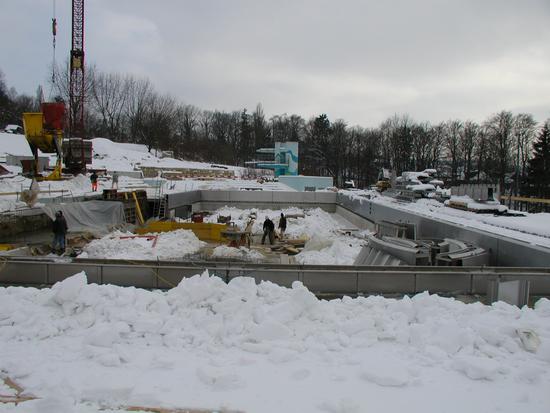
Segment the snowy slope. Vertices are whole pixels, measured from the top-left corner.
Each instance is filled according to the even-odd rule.
[[[100,138],[92,138],[94,156],[92,164],[94,168],[121,171],[133,171],[139,166],[174,168],[207,169],[212,169],[211,164],[202,162],[185,161],[169,158],[159,158],[148,152],[146,145],[123,143],[117,143],[108,139]],[[240,176],[240,172],[244,168],[232,166],[225,166],[229,169],[235,171],[237,176]]]
[[[151,407],[231,409],[249,413],[310,412],[353,413],[371,412],[400,413],[522,412],[547,413],[550,402],[550,301],[542,298],[533,308],[520,309],[500,302],[488,307],[425,294],[399,300],[376,297],[320,301],[297,281],[290,290],[267,282],[256,286],[253,278],[236,278],[226,285],[220,278],[204,275],[185,280],[167,293],[103,285],[86,285],[86,277],[82,273],[48,289],[20,288],[0,288],[0,374],[16,381],[39,400],[21,403],[17,407],[0,404],[0,412],[99,412],[101,408],[135,405]],[[522,331],[532,331],[541,342],[529,352],[521,339]]]

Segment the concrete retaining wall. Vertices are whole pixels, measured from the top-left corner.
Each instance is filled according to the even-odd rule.
[[[490,252],[490,265],[494,266],[541,267],[550,267],[550,249],[499,235],[478,230],[474,228],[466,227],[400,210],[376,202],[368,199],[352,199],[339,193],[337,203],[344,208],[370,221],[377,222],[383,220],[411,224],[415,225],[417,238],[453,238],[470,242]]]
[[[214,210],[226,206],[233,206],[244,209],[248,208],[275,209],[293,206],[304,208],[318,207],[330,212],[335,212],[336,208],[336,193],[326,192],[262,191],[209,191],[201,190],[167,195],[168,203],[168,209],[172,210],[186,206],[192,206],[193,211],[206,210]]]
[[[550,295],[550,269],[462,267],[366,267],[344,266],[314,266],[214,263],[210,262],[178,263],[161,262],[128,264],[120,262],[102,263],[89,260],[67,263],[61,263],[9,258],[0,269],[0,284],[21,285],[51,285],[81,271],[86,271],[89,283],[108,284],[154,289],[159,288],[166,289],[175,286],[184,278],[199,274],[208,269],[210,274],[218,276],[228,282],[235,277],[244,276],[253,276],[257,282],[270,281],[279,285],[290,287],[294,281],[299,281],[316,294],[413,294],[425,291],[452,295],[469,294],[486,294],[488,280],[529,280],[531,284],[530,290],[533,295]]]

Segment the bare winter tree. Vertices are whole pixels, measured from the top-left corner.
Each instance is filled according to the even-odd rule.
[[[514,117],[513,133],[515,141],[515,177],[514,194],[517,196],[522,190],[522,184],[526,178],[528,162],[531,156],[533,142],[536,132],[536,123],[531,114],[519,114]]]
[[[127,134],[131,142],[136,143],[146,140],[143,134],[143,125],[145,121],[146,112],[150,96],[153,92],[153,87],[148,79],[138,79],[130,78],[127,91],[128,95],[125,107],[125,111]]]
[[[458,120],[454,120],[446,122],[444,132],[444,141],[445,147],[450,164],[450,171],[451,185],[456,185],[458,178],[458,171],[462,157],[461,144],[461,139],[460,139],[463,128],[462,122]]]
[[[431,157],[431,164],[432,168],[439,169],[440,165],[441,157],[441,153],[444,148],[443,140],[444,136],[445,128],[445,123],[441,123],[434,126],[430,129],[431,141],[430,139]]]
[[[477,172],[476,177],[477,182],[480,182],[486,180],[488,176],[487,171],[487,160],[489,157],[488,151],[489,145],[489,138],[485,127],[479,127],[478,135],[474,149],[474,154]]]
[[[176,115],[176,127],[178,139],[176,151],[179,156],[185,156],[189,159],[198,159],[197,149],[195,141],[198,133],[200,110],[196,107],[192,105],[181,105],[177,108]]]
[[[117,74],[100,72],[96,72],[92,83],[91,94],[91,105],[98,114],[101,124],[101,128],[100,135],[115,140],[124,140],[124,114],[127,104],[131,87],[134,83],[133,79]]]
[[[413,120],[407,115],[397,115],[397,114],[382,123],[381,127],[384,138],[384,153],[383,155],[385,162],[395,170],[397,174],[410,169],[414,168],[412,155],[413,151],[413,139],[412,134]]]
[[[433,135],[430,132],[430,126],[426,123],[422,124],[414,124],[411,128],[413,144],[413,153],[415,170],[420,171],[433,166],[431,159],[431,147]]]
[[[488,118],[484,125],[486,129],[490,144],[489,149],[494,161],[495,167],[494,177],[498,180],[502,195],[505,192],[506,174],[509,170],[510,165],[511,153],[513,145],[513,136],[514,118],[511,112],[507,111],[502,111]]]
[[[469,183],[472,177],[473,173],[472,169],[473,167],[473,161],[474,151],[476,143],[479,133],[479,126],[474,122],[470,121],[466,121],[463,127],[460,131],[460,151],[462,155],[462,162],[464,174],[464,179],[466,183]]]
[[[149,151],[155,148],[166,150],[172,147],[173,143],[174,129],[176,109],[176,102],[174,98],[168,95],[160,95],[156,93],[150,93],[145,103],[145,110],[141,127],[142,143],[147,145]]]

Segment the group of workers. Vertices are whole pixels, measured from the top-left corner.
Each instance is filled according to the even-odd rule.
[[[275,244],[274,243],[275,233],[275,227],[273,222],[267,215],[263,224],[263,234],[261,244],[265,244],[265,239],[268,238],[271,245]],[[284,234],[286,230],[287,224],[287,220],[283,213],[281,213],[278,226],[279,232],[279,236],[281,240],[284,238]]]
[[[96,192],[98,187],[98,176],[96,172],[97,171],[92,171],[92,174],[90,175],[90,179],[93,193],[94,192]],[[112,175],[112,189],[118,189],[118,174],[115,170]]]

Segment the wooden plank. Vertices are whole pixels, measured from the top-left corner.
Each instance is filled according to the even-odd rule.
[[[501,196],[500,199],[502,201],[509,201],[509,200],[522,202],[533,203],[539,203],[550,204],[550,199],[540,198],[516,197],[518,196]]]
[[[300,250],[291,246],[284,246],[284,250],[292,254],[297,254],[301,251]]]

